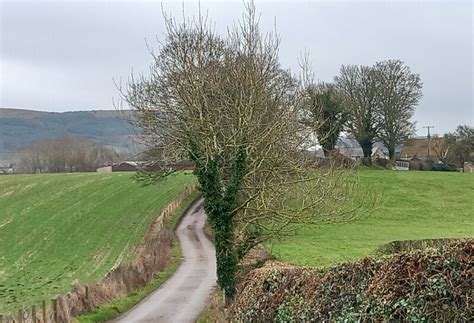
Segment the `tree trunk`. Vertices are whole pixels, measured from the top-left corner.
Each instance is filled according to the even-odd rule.
[[[237,271],[238,260],[237,253],[234,249],[235,236],[231,218],[228,214],[214,214],[210,215],[215,218],[211,221],[215,224],[212,227],[214,234],[214,240],[216,252],[217,277],[219,286],[223,289],[227,305],[232,301],[235,295],[235,278]]]
[[[327,141],[322,145],[323,149],[323,150],[325,157],[330,157],[331,152],[334,148],[334,147],[331,142]]]
[[[235,277],[237,272],[238,260],[238,256],[235,247],[235,236],[233,218],[229,208],[227,208],[221,194],[217,193],[219,189],[208,184],[213,180],[204,183],[205,179],[201,177],[199,180],[203,191],[204,203],[204,209],[208,217],[208,222],[214,234],[214,242],[216,253],[216,268],[218,283],[224,292],[225,298],[227,304],[232,301],[235,294]]]
[[[373,147],[372,139],[360,139],[358,141],[363,151],[365,162],[369,165],[373,164],[371,162],[372,147]]]
[[[395,144],[394,144],[391,143],[387,145],[387,147],[389,155],[390,162],[393,164],[395,164]]]
[[[190,157],[195,163],[195,168],[194,172],[199,180],[204,199],[204,209],[208,217],[208,222],[214,234],[214,241],[216,252],[217,277],[219,286],[223,289],[227,305],[233,300],[236,291],[235,286],[235,279],[238,267],[239,257],[236,247],[236,240],[234,222],[235,210],[238,191],[244,175],[246,167],[246,156],[245,147],[242,146],[237,149],[234,164],[234,171],[231,179],[225,188],[223,187],[220,179],[219,164],[219,157],[217,156],[211,160],[204,163],[200,158],[200,152],[194,140],[190,138]]]

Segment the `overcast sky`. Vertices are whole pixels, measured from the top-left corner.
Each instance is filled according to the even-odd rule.
[[[436,133],[451,131],[459,124],[474,124],[473,97],[473,7],[470,0],[462,1],[392,1],[388,2],[338,1],[256,1],[263,29],[272,30],[275,22],[282,39],[280,55],[282,64],[297,73],[297,58],[304,49],[309,50],[317,78],[322,81],[330,81],[337,75],[342,64],[371,64],[383,59],[400,59],[422,77],[424,97],[420,103],[414,119],[418,121],[419,135],[426,132],[420,127],[434,124]],[[157,48],[156,37],[162,39],[164,32],[160,1],[55,1],[0,1],[1,39],[0,60],[0,107],[12,107],[50,111],[113,109],[112,98],[118,98],[113,79],[127,78],[131,71],[146,71],[151,60],[145,45],[145,39]],[[224,33],[227,26],[240,17],[243,2],[201,1],[201,7],[215,23],[216,30]],[[182,2],[163,2],[163,8],[171,14],[182,18]],[[184,2],[185,16],[195,15],[198,7],[196,2]]]

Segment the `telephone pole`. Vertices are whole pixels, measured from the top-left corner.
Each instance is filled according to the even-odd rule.
[[[431,143],[430,128],[434,128],[434,126],[424,126],[422,127],[427,129],[428,146],[428,157],[430,157],[431,147]]]

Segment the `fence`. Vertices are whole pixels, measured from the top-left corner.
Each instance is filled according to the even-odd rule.
[[[187,198],[198,188],[197,182],[187,187],[162,210],[150,227],[135,253],[134,258],[130,264],[117,266],[109,271],[100,281],[84,286],[77,285],[70,293],[53,298],[47,302],[43,300],[40,306],[34,305],[20,309],[15,313],[7,315],[0,314],[0,323],[49,323],[70,322],[72,318],[86,313],[102,305],[143,286],[152,279],[156,272],[164,270],[169,259],[172,240],[171,235],[164,228],[165,221],[181,204]]]
[[[60,322],[58,312],[59,314],[58,305],[58,298],[53,298],[50,304],[47,304],[46,301],[42,301],[41,307],[37,309],[35,304],[31,306],[31,311],[22,309],[19,309],[15,315],[11,315],[5,316],[0,313],[0,323],[14,322],[17,323],[25,323],[30,322],[35,323]]]
[[[146,239],[148,235],[152,235],[163,228],[165,220],[180,206],[184,199],[185,199],[192,193],[197,190],[198,184],[194,183],[189,185],[174,199],[165,207],[157,218],[153,223],[148,231],[147,236],[144,238]]]
[[[408,161],[403,161],[397,160],[396,163],[395,168],[398,170],[403,170],[407,171],[409,170],[410,164]]]

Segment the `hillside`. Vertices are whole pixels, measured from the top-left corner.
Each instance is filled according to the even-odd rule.
[[[360,182],[359,187],[361,191],[377,195],[380,200],[374,209],[370,204],[362,207],[361,213],[362,217],[352,222],[313,226],[307,225],[294,235],[270,243],[266,246],[277,259],[299,265],[328,265],[361,258],[374,252],[378,246],[394,240],[403,240],[474,237],[474,223],[472,203],[474,199],[474,174],[445,172],[436,172],[361,170],[359,174]]]
[[[74,282],[86,283],[97,280],[121,261],[127,262],[150,225],[163,207],[183,190],[186,185],[194,181],[194,175],[176,174],[156,185],[146,186],[133,181],[129,173],[98,174],[94,173],[72,174],[17,175],[0,177],[0,312],[17,309],[19,305],[37,304],[42,300],[48,300],[55,295],[68,292]]]
[[[54,112],[45,112],[29,110],[0,108],[0,160],[7,159],[9,154],[34,142],[43,139],[52,138],[63,135],[68,135],[86,138],[98,143],[110,146],[117,151],[126,153],[136,151],[136,146],[133,139],[137,132],[137,130],[121,117],[119,112],[112,110],[82,111],[64,112],[60,113]]]

